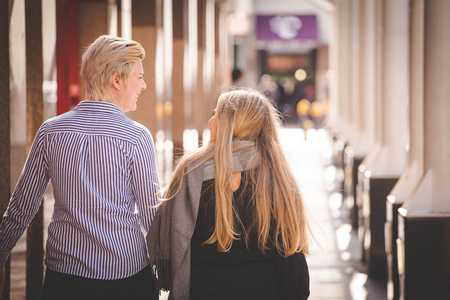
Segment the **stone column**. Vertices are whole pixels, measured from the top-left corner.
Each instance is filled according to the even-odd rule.
[[[221,79],[221,74],[220,70],[222,66],[220,64],[220,54],[221,40],[220,31],[221,33],[220,26],[220,16],[221,18],[220,9],[220,4],[216,2],[214,8],[214,80],[212,94],[212,103],[210,104],[211,110],[215,107],[219,89],[220,89]]]
[[[56,41],[57,95],[57,114],[61,114],[71,110],[78,103],[80,99],[84,100],[84,97],[80,98],[80,91],[84,96],[84,89],[80,87],[80,79],[79,72],[80,66],[79,23],[79,6],[77,1],[59,0],[56,3]]]
[[[127,39],[132,39],[132,0],[120,0],[120,32],[121,36]]]
[[[211,102],[211,107],[214,108],[216,104],[217,97],[224,86],[229,86],[231,83],[230,77],[231,71],[228,61],[228,50],[229,46],[228,42],[227,25],[227,17],[226,4],[223,2],[216,2],[215,5],[214,21],[215,23],[214,29],[215,41],[214,49],[215,69],[215,80],[213,94],[212,93],[213,98]]]
[[[186,89],[187,96],[184,103],[185,109],[185,129],[196,129],[197,120],[193,117],[198,115],[197,106],[197,101],[196,97],[197,91],[196,89],[198,77],[198,24],[198,0],[188,0],[188,30],[187,49],[186,72],[185,78],[186,82],[187,90]],[[195,147],[199,144],[197,140],[197,145],[194,144],[190,147]]]
[[[152,133],[156,149],[157,163],[160,174],[160,178],[164,184],[165,180],[165,176],[170,174],[172,169],[171,158],[167,159],[167,152],[164,147],[166,139],[167,127],[166,116],[164,112],[164,105],[166,97],[166,88],[168,84],[166,81],[166,71],[165,66],[167,57],[165,41],[164,24],[165,20],[164,13],[164,0],[156,0],[155,7],[156,26],[155,55],[154,76],[155,100],[155,109],[156,131]]]
[[[340,176],[344,202],[349,210],[353,210],[354,205],[351,199],[352,183],[352,171],[354,164],[354,149],[350,146],[355,139],[356,129],[358,125],[355,121],[357,119],[358,103],[355,94],[358,84],[354,81],[357,77],[357,70],[358,63],[356,53],[359,53],[357,42],[357,32],[356,28],[359,28],[359,18],[357,14],[356,3],[354,0],[347,1],[337,1],[335,6],[336,32],[336,63],[335,61],[336,81],[335,85],[336,91],[336,100],[333,109],[338,109],[334,116],[335,118],[333,136],[333,154],[336,167]]]
[[[196,88],[194,89],[193,98],[195,107],[194,114],[195,127],[198,133],[199,147],[202,143],[203,137],[203,132],[205,128],[206,124],[205,123],[206,115],[208,115],[208,109],[210,108],[205,105],[206,98],[205,97],[205,75],[204,68],[205,64],[206,54],[206,12],[207,0],[198,0],[197,15],[197,58],[198,56],[197,64],[197,73]]]
[[[137,111],[127,113],[129,117],[144,125],[149,129],[153,136],[155,136],[157,124],[156,113],[156,88],[155,84],[157,75],[161,77],[160,70],[156,70],[157,28],[156,23],[156,0],[132,0],[132,39],[140,43],[145,48],[146,56],[143,61],[144,75],[144,79],[147,85],[147,89],[143,90],[137,103]]]
[[[107,34],[109,32],[108,23],[108,0],[98,0],[94,1],[90,0],[79,0],[79,48],[77,49],[85,49],[101,35]],[[84,84],[81,79],[80,84],[80,99],[85,100],[84,92]],[[78,64],[80,67],[81,61],[82,51],[79,51]]]
[[[335,7],[335,52],[334,70],[335,72],[333,90],[333,95],[334,99],[332,103],[331,111],[335,111],[332,115],[334,128],[332,128],[333,140],[333,153],[335,164],[338,170],[339,174],[343,174],[344,170],[344,149],[351,137],[350,132],[351,110],[352,112],[350,95],[351,84],[351,43],[352,13],[352,1],[337,1]],[[344,181],[342,181],[342,189],[344,189]]]
[[[367,136],[365,132],[364,114],[363,81],[362,56],[364,48],[363,38],[364,24],[364,3],[359,1],[352,1],[352,12],[350,25],[351,29],[351,39],[350,48],[351,56],[350,72],[347,76],[348,86],[350,98],[350,122],[352,130],[350,131],[344,153],[344,201],[349,211],[349,215],[352,221],[352,227],[358,228],[358,209],[356,201],[357,170],[368,150]]]
[[[339,59],[339,41],[338,32],[339,34],[338,26],[339,14],[338,16],[339,5],[336,3],[334,6],[334,12],[332,15],[332,25],[330,29],[330,35],[331,37],[329,47],[329,62],[330,66],[328,76],[327,74],[327,79],[329,83],[329,112],[328,112],[326,125],[328,130],[332,133],[336,132],[338,127],[339,114],[338,89],[337,79]]]
[[[385,245],[386,198],[389,194],[400,176],[406,168],[407,158],[407,138],[409,129],[407,124],[409,88],[409,55],[408,0],[379,2],[380,8],[378,16],[381,20],[381,46],[378,60],[377,96],[376,101],[381,105],[376,107],[376,137],[382,147],[378,150],[367,155],[372,155],[370,161],[364,160],[365,170],[363,174],[363,192],[364,242],[365,258],[368,265],[369,277],[387,278],[387,259]]]
[[[337,41],[336,81],[336,94],[337,100],[336,107],[331,109],[337,109],[339,122],[336,129],[339,134],[344,136],[344,139],[348,138],[348,124],[350,120],[350,113],[351,109],[350,104],[350,77],[351,63],[350,32],[352,24],[351,21],[351,1],[336,1],[336,31]]]
[[[215,74],[216,70],[215,65],[215,49],[216,41],[215,18],[215,0],[206,0],[206,9],[205,16],[206,20],[205,29],[205,55],[203,73],[203,80],[205,95],[204,107],[206,111],[211,111],[215,108],[216,100],[217,96],[215,86]],[[205,113],[205,124],[209,118]]]
[[[185,59],[188,49],[187,50],[188,32],[188,0],[173,0],[172,4],[173,48],[173,54],[172,59],[173,65],[171,82],[172,80],[172,130],[173,152],[173,159],[176,160],[183,154],[183,135],[185,127],[185,105],[188,95],[189,95],[186,89],[186,82],[185,73],[187,73]]]
[[[420,94],[413,99],[411,117],[419,117],[417,126],[412,126],[411,141],[411,157],[418,165],[416,175],[423,171],[424,175],[414,187],[399,212],[398,245],[398,266],[400,277],[400,294],[402,299],[414,299],[418,298],[441,299],[448,297],[448,282],[450,271],[450,187],[447,180],[450,175],[450,145],[447,129],[450,125],[448,95],[450,91],[450,87],[447,83],[446,77],[450,76],[450,64],[447,57],[450,50],[450,42],[447,37],[450,24],[450,2],[443,0],[435,1],[414,1],[412,6],[413,26],[418,27],[422,21],[423,27],[416,34],[412,48],[419,47],[418,53],[414,56],[416,64],[423,62],[423,72],[418,74],[421,70],[420,66],[414,67],[411,79],[423,87],[423,102]],[[422,123],[421,115],[423,115],[423,132],[420,127]],[[414,90],[420,93],[422,89],[418,87]],[[423,44],[423,53],[419,50]],[[411,118],[411,123],[417,120]],[[413,134],[418,134],[417,140]],[[422,33],[424,40],[420,39]],[[419,156],[423,153],[423,159]]]
[[[27,130],[27,153],[28,153],[37,132],[43,121],[43,93],[42,89],[43,79],[42,35],[42,9],[40,0],[25,0],[26,47],[26,93],[27,104],[26,108]],[[27,230],[27,274],[26,299],[40,299],[42,288],[44,270],[43,267],[44,249],[43,232],[43,204],[34,218]]]
[[[43,119],[45,120],[55,116],[57,112],[57,81],[56,58],[56,32],[57,28],[56,21],[56,1],[52,0],[42,0],[42,7],[44,8],[42,12],[42,17],[43,63],[43,78],[44,82],[43,86],[44,108],[44,114]],[[78,68],[76,74],[78,76]],[[77,41],[76,45],[78,45]]]
[[[21,173],[26,159],[27,151],[26,146],[27,140],[26,111],[27,101],[26,97],[27,93],[26,88],[26,56],[25,51],[26,47],[25,18],[25,0],[16,0],[13,5],[9,7],[9,41],[9,76],[4,79],[8,80],[10,112],[10,189],[13,190]],[[14,256],[10,256],[11,268],[15,270],[20,264]],[[24,260],[26,249],[20,249],[20,257]],[[22,275],[26,274],[25,267],[21,266],[19,268]],[[21,293],[25,299],[25,286]],[[10,285],[14,288],[14,277]],[[11,197],[10,193],[4,196]],[[25,236],[21,242],[27,238]],[[3,51],[8,48],[2,48]]]
[[[118,20],[118,13],[117,0],[108,0],[107,25],[108,30],[108,34],[114,36],[118,36],[118,31],[119,27]]]
[[[364,37],[362,40],[362,72],[363,80],[361,81],[362,87],[362,92],[364,128],[364,139],[371,143],[371,147],[364,157],[357,170],[356,181],[356,204],[358,208],[358,228],[359,238],[362,243],[362,261],[366,261],[364,246],[364,238],[366,234],[364,223],[365,218],[369,217],[367,206],[365,204],[366,209],[363,209],[363,204],[367,203],[368,193],[364,191],[364,176],[365,172],[375,159],[380,148],[380,131],[378,119],[381,95],[383,89],[381,82],[383,44],[383,6],[381,1],[364,1],[361,7],[363,11],[363,33]]]
[[[218,73],[219,89],[221,89],[225,86],[231,86],[231,79],[230,75],[232,70],[231,64],[229,60],[230,52],[230,42],[229,42],[227,26],[228,21],[229,7],[226,1],[216,3],[218,11],[216,16],[218,20],[216,20],[218,27],[217,31],[218,37],[218,48],[219,68],[217,69]],[[217,91],[220,92],[220,90]]]
[[[0,182],[0,222],[5,211],[8,205],[11,193],[10,188],[11,181],[10,178],[10,170],[11,163],[10,156],[11,152],[10,135],[10,70],[9,39],[9,29],[10,15],[8,3],[8,0],[0,0],[0,43],[3,47],[0,47],[0,71],[2,75],[0,78],[0,118],[2,121],[0,127],[0,167],[3,171],[4,176]],[[6,267],[6,273],[5,284],[3,293],[0,297],[6,300],[10,299],[10,261],[8,260]]]
[[[450,213],[450,186],[447,179],[450,178],[450,141],[448,133],[448,129],[450,125],[450,119],[448,115],[450,111],[450,103],[447,98],[450,94],[450,86],[445,79],[450,77],[450,62],[448,58],[450,51],[450,43],[448,39],[444,39],[445,36],[449,37],[450,19],[450,2],[443,0],[437,1],[426,1],[425,12],[425,49],[424,108],[425,115],[424,124],[424,168],[425,172],[432,170],[432,178],[431,192],[432,190],[431,209],[431,213]]]
[[[157,113],[160,117],[160,133],[157,137],[157,142],[160,146],[156,148],[161,150],[160,160],[163,174],[163,181],[167,182],[172,171],[173,161],[173,146],[171,138],[171,127],[172,122],[171,118],[172,112],[172,54],[173,48],[172,13],[172,0],[160,0],[158,5],[160,14],[156,14],[160,23],[158,39],[157,69],[161,69],[161,77],[158,77],[158,84],[156,85],[160,101],[157,107]]]
[[[387,198],[386,211],[385,240],[388,263],[388,299],[399,299],[400,295],[400,287],[397,256],[398,256],[397,242],[398,234],[398,210],[405,202],[423,175],[423,156],[424,138],[423,130],[424,122],[423,118],[424,94],[424,0],[413,0],[410,5],[411,9],[410,18],[410,45],[409,49],[410,59],[409,64],[410,72],[409,83],[410,81],[409,118],[409,129],[408,141],[409,147],[408,166],[399,179]]]
[[[348,139],[348,143],[352,145],[354,149],[360,152],[359,137],[362,129],[360,120],[362,119],[360,106],[361,99],[359,96],[361,78],[359,73],[360,59],[360,47],[359,43],[361,26],[360,9],[360,1],[356,0],[348,1],[350,18],[349,17],[348,25],[349,45],[347,45],[349,52],[349,60],[348,71],[346,75],[343,79],[346,83],[345,88],[348,94],[348,105],[349,103],[348,119],[350,126],[346,138]]]
[[[361,85],[360,93],[361,101],[361,126],[365,136],[363,138],[369,148],[375,143],[375,124],[376,84],[376,39],[377,35],[376,10],[376,4],[372,1],[363,1],[361,4],[361,25],[362,27],[360,32],[361,62],[361,66],[360,73],[362,78],[360,83]]]

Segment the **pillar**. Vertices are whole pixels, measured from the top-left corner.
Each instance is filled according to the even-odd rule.
[[[156,69],[157,30],[156,21],[157,5],[157,0],[132,0],[132,39],[140,43],[145,48],[146,56],[143,61],[144,75],[144,79],[147,85],[147,89],[143,90],[137,103],[137,110],[133,112],[126,114],[131,118],[144,125],[149,129],[153,136],[156,134],[157,121],[156,116],[156,89],[155,80],[157,76],[161,76],[160,71]]]
[[[220,48],[221,44],[220,27],[220,4],[217,2],[215,2],[214,7],[214,71],[214,78],[213,89],[212,93],[213,103],[211,103],[211,110],[215,107],[219,89],[220,89],[221,75],[220,70],[222,66],[220,64]]]
[[[216,34],[215,25],[216,21],[215,8],[215,0],[206,0],[205,13],[205,55],[203,71],[203,81],[205,96],[204,107],[206,111],[211,111],[215,108],[216,104],[216,100],[217,96],[215,86],[215,74],[216,70],[215,65],[215,56]],[[204,121],[206,123],[209,118],[206,113]]]
[[[379,121],[380,102],[381,96],[383,90],[381,82],[383,44],[383,25],[382,2],[368,1],[361,2],[362,15],[363,13],[361,33],[364,35],[361,39],[361,54],[362,58],[361,67],[362,68],[361,75],[362,77],[361,86],[362,111],[364,123],[364,139],[371,145],[370,150],[364,156],[357,169],[355,188],[356,194],[356,202],[358,213],[358,232],[359,238],[362,242],[362,261],[366,261],[363,241],[365,236],[364,219],[368,210],[363,210],[363,204],[367,198],[367,193],[363,193],[365,171],[371,166],[376,158],[381,147]]]
[[[337,118],[339,119],[336,130],[344,139],[348,139],[349,136],[348,131],[349,131],[350,113],[351,109],[350,104],[350,78],[349,78],[351,67],[350,37],[351,31],[351,7],[352,1],[338,1],[336,4],[336,26],[337,46],[336,53],[337,57],[336,66],[336,101],[337,99],[336,107],[338,114]]]
[[[333,133],[333,156],[336,167],[340,176],[339,178],[341,185],[340,190],[345,191],[346,182],[342,179],[347,178],[347,184],[351,177],[349,173],[350,164],[348,156],[345,156],[345,148],[351,139],[350,125],[352,112],[351,100],[351,72],[352,68],[351,53],[352,49],[351,44],[351,38],[353,22],[352,7],[353,1],[337,1],[335,6],[334,25],[334,47],[332,63],[334,68],[334,77],[335,81],[332,88],[331,115],[333,122],[332,135]],[[347,176],[345,176],[345,163],[347,160]]]
[[[172,92],[173,88],[172,83],[173,53],[173,13],[172,8],[173,4],[173,0],[161,0],[158,5],[161,13],[157,15],[159,24],[158,49],[157,69],[162,70],[161,76],[156,79],[158,79],[157,90],[158,96],[161,97],[158,103],[156,112],[160,119],[157,138],[157,151],[160,151],[160,155],[156,157],[160,163],[163,174],[163,181],[167,183],[173,168],[173,156],[172,127],[172,114],[173,110],[172,99],[173,97]]]
[[[156,0],[155,7],[155,24],[156,28],[155,53],[155,58],[154,71],[151,73],[154,75],[155,103],[155,111],[156,129],[152,133],[155,144],[158,169],[160,172],[160,178],[163,182],[167,182],[165,177],[169,176],[172,170],[172,158],[167,158],[168,154],[164,147],[167,137],[167,117],[165,113],[164,104],[166,100],[166,91],[168,84],[166,80],[166,62],[168,55],[166,49],[164,23],[166,18],[164,14],[165,8],[165,0]]]
[[[448,201],[450,194],[450,186],[447,180],[450,176],[450,141],[446,132],[450,125],[450,118],[447,116],[450,111],[450,104],[447,97],[450,93],[450,85],[446,84],[445,78],[450,76],[450,61],[446,58],[450,52],[450,43],[447,39],[443,41],[440,40],[448,35],[450,26],[450,2],[443,0],[437,1],[426,1],[425,8],[425,62],[424,97],[425,101],[424,106],[425,117],[424,124],[424,171],[432,170],[433,174],[433,179],[431,189],[433,193],[431,201],[431,211],[435,213],[450,213],[450,202]]]
[[[118,36],[118,31],[119,27],[118,20],[118,9],[117,0],[108,0],[108,4],[107,21],[108,34],[114,36]]]
[[[198,133],[199,147],[202,143],[203,137],[203,133],[206,123],[205,124],[206,115],[208,115],[208,108],[210,107],[205,106],[205,82],[204,77],[205,73],[204,70],[206,55],[206,12],[207,0],[198,0],[197,13],[197,70],[196,87],[193,94],[193,99],[195,107],[194,116],[195,127]]]
[[[26,56],[25,52],[26,46],[25,11],[25,0],[15,0],[9,8],[9,76],[4,78],[9,81],[10,127],[10,190],[13,190],[21,173],[26,159],[27,151],[26,147],[27,141],[26,111],[27,101],[26,97],[27,93],[26,88]],[[12,278],[11,285],[11,292],[14,292],[16,282],[24,282],[26,270],[25,263],[25,251],[20,251],[20,255],[10,255],[11,269],[20,273],[20,279]],[[25,287],[19,291],[21,295],[25,299]],[[9,198],[11,194],[4,194]]]
[[[40,0],[25,0],[26,47],[26,87],[27,151],[28,153],[37,132],[43,121],[43,93],[42,89],[43,79],[42,33],[42,8]],[[44,270],[43,265],[44,252],[43,229],[43,204],[41,206],[27,230],[27,278],[26,299],[40,299],[42,288]]]
[[[415,58],[419,61],[423,58],[423,103],[414,103],[412,115],[423,113],[423,159],[417,159],[418,165],[423,161],[423,166],[418,166],[419,172],[422,168],[424,175],[399,210],[398,247],[398,268],[400,276],[400,299],[415,299],[419,298],[444,299],[449,295],[448,283],[450,279],[450,208],[448,199],[450,198],[450,187],[446,179],[450,174],[448,166],[450,162],[450,144],[446,130],[450,123],[448,116],[450,106],[446,98],[450,91],[450,87],[444,78],[450,76],[450,64],[446,57],[450,50],[450,42],[446,38],[450,24],[450,2],[443,0],[436,1],[414,1],[412,7],[413,20],[417,22],[423,21],[423,42],[415,40],[412,47],[423,45],[423,56],[419,57],[420,51]],[[415,144],[422,142],[421,137],[414,141],[411,136],[412,151],[419,156],[422,151],[421,145]],[[420,69],[414,68],[412,76],[412,80],[420,81]],[[414,133],[421,133],[420,124],[413,127]],[[420,106],[423,106],[423,111],[419,113]],[[421,37],[418,32],[417,38]]]
[[[132,0],[120,0],[120,36],[121,36],[126,39],[132,39]]]
[[[329,72],[327,78],[329,86],[329,110],[327,118],[326,126],[331,134],[336,134],[339,122],[339,108],[338,85],[336,81],[337,77],[336,75],[338,71],[339,57],[339,43],[338,32],[339,34],[338,25],[338,14],[339,6],[337,2],[334,6],[334,12],[331,19],[332,21],[332,25],[330,29],[330,33],[329,56],[329,65],[330,63]]]
[[[186,96],[184,104],[185,110],[185,130],[189,129],[193,134],[196,127],[197,120],[193,117],[197,115],[196,108],[197,99],[195,99],[197,92],[196,88],[198,77],[198,30],[197,26],[198,20],[198,0],[187,0],[187,38],[185,64],[185,74],[184,78],[185,82],[185,94]],[[198,144],[198,140],[196,145],[195,143],[184,145],[185,150],[189,151],[188,147],[196,149]],[[194,134],[192,139],[196,139],[199,137]]]
[[[3,171],[4,176],[0,183],[0,222],[5,211],[8,205],[11,193],[10,188],[10,163],[11,165],[10,156],[10,86],[10,70],[9,39],[9,24],[10,20],[8,0],[0,0],[0,43],[3,47],[0,47],[0,71],[2,75],[0,78],[0,118],[2,121],[0,125],[0,167]],[[4,290],[0,298],[7,300],[10,299],[10,260],[6,264],[6,274]]]
[[[157,0],[157,25],[158,29],[157,40],[156,68],[158,75],[155,79],[155,85],[157,97],[157,102],[156,113],[158,121],[156,139],[155,143],[157,151],[158,168],[162,173],[161,180],[166,183],[172,171],[173,161],[173,149],[168,146],[171,145],[171,122],[172,106],[171,97],[172,51],[172,0]]]
[[[219,87],[221,88],[224,86],[231,86],[231,79],[232,63],[230,60],[230,47],[231,47],[228,34],[228,18],[230,11],[229,7],[230,7],[229,3],[225,1],[220,1],[222,2],[218,2],[218,20],[219,29],[218,27],[219,43],[219,60],[220,68],[218,69],[219,73]]]
[[[347,76],[350,80],[347,81],[351,105],[350,106],[350,120],[353,129],[350,133],[348,143],[344,151],[344,198],[345,202],[353,228],[358,228],[358,220],[359,212],[356,199],[356,188],[358,181],[358,168],[367,153],[370,146],[369,134],[366,132],[365,115],[365,102],[363,89],[365,76],[363,65],[364,43],[366,25],[365,22],[365,2],[359,1],[353,1],[351,11],[352,12],[351,19],[351,59],[350,72]]]
[[[395,300],[400,298],[400,286],[398,264],[398,251],[397,247],[398,231],[398,210],[405,202],[423,175],[423,161],[424,135],[423,131],[424,123],[423,111],[424,101],[424,0],[415,0],[411,1],[410,24],[410,60],[409,64],[410,72],[409,80],[410,84],[409,119],[409,133],[408,137],[409,143],[408,167],[401,176],[391,192],[387,197],[386,210],[385,240],[388,263],[388,287],[387,291],[388,299],[393,299]]]
[[[80,60],[79,33],[79,6],[78,1],[68,0],[58,0],[56,3],[56,56],[57,78],[57,114],[61,114],[71,110],[80,100],[80,87],[79,64]]]
[[[215,40],[214,49],[215,71],[215,82],[213,86],[214,88],[212,96],[213,96],[213,100],[210,105],[213,109],[216,105],[216,101],[221,89],[225,86],[229,86],[231,83],[230,77],[231,71],[230,66],[227,60],[229,44],[228,45],[227,23],[226,4],[222,2],[215,2],[214,24],[215,22],[214,29]]]
[[[172,4],[173,32],[173,54],[172,59],[173,65],[171,83],[172,81],[172,130],[173,152],[173,159],[176,160],[183,154],[183,135],[185,127],[185,104],[189,95],[189,87],[186,86],[186,80],[185,75],[189,71],[185,69],[187,64],[186,63],[185,58],[187,54],[188,34],[188,0],[173,0]]]
[[[42,9],[42,18],[43,62],[43,79],[44,81],[43,86],[44,108],[44,114],[43,116],[44,120],[55,116],[57,112],[57,78],[56,55],[56,34],[57,29],[56,20],[56,0],[42,0],[42,7],[46,9]]]
[[[398,179],[407,167],[408,122],[409,72],[409,18],[408,11],[409,1],[404,0],[395,2],[389,1],[379,2],[379,12],[378,17],[380,21],[381,41],[377,61],[377,101],[381,105],[376,107],[376,140],[380,143],[381,147],[379,151],[375,152],[372,162],[365,165],[363,191],[364,239],[363,244],[370,277],[375,277],[387,279],[387,258],[385,244],[386,200]]]
[[[108,23],[108,0],[78,0],[79,16],[79,40],[77,62],[80,67],[81,63],[81,58],[83,50],[93,42],[101,35],[107,34],[109,32]],[[81,79],[80,84],[80,100],[84,100],[85,98],[84,84]],[[79,76],[79,66],[76,74]]]

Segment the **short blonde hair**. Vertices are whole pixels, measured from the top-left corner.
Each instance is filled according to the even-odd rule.
[[[136,59],[144,59],[145,55],[145,50],[138,42],[131,40],[127,40],[123,38],[105,35],[99,37],[87,48],[82,57],[81,71],[80,72],[85,85],[85,98],[90,100],[103,101],[108,101],[111,97],[111,76],[117,73],[126,85],[134,66]]]

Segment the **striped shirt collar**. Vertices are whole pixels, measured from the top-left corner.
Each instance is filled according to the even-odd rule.
[[[107,113],[119,113],[124,114],[124,112],[115,104],[107,102],[99,101],[87,100],[83,100],[72,110],[79,111],[88,111],[97,112],[99,111]]]

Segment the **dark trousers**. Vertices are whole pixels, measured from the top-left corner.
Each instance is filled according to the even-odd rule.
[[[152,300],[158,300],[159,295],[156,290],[150,265],[136,274],[127,278],[115,280],[103,280],[91,279],[78,276],[65,274],[53,271],[47,268],[44,281],[42,296],[41,300],[70,300],[74,299],[83,300],[115,299]]]

